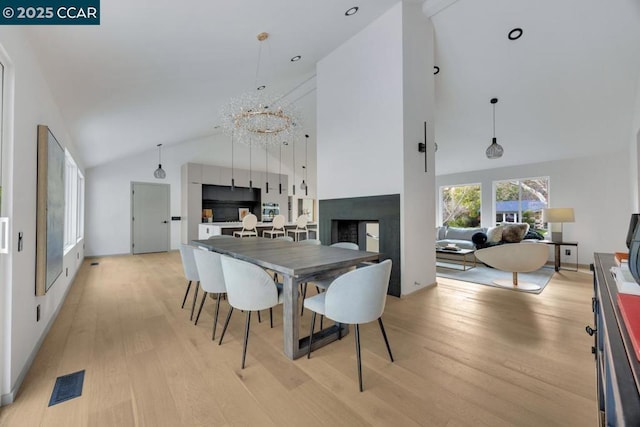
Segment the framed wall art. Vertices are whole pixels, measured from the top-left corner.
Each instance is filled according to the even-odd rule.
[[[38,124],[37,135],[37,207],[36,240],[36,295],[41,296],[45,294],[62,272],[63,268],[64,242],[65,174],[65,152],[47,126]]]

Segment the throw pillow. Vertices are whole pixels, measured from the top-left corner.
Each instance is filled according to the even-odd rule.
[[[476,232],[472,237],[472,242],[477,246],[485,244],[487,241],[487,236],[485,233],[481,232]]]
[[[501,241],[502,241],[503,227],[504,226],[497,226],[488,228],[487,233],[487,242],[492,243],[497,243]]]
[[[529,224],[513,224],[509,225],[505,225],[503,229],[502,238],[505,242],[510,243],[517,243],[522,241],[529,228]]]

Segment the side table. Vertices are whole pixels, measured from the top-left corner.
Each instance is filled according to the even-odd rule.
[[[560,242],[548,240],[541,240],[538,242],[554,246],[554,265],[555,271],[559,271],[561,268],[561,246],[570,246],[575,247],[576,253],[576,263],[575,270],[571,271],[578,271],[578,242]]]

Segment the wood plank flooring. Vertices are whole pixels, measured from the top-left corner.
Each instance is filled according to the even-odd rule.
[[[281,308],[274,309],[274,328],[270,330],[266,311],[260,324],[253,315],[246,369],[240,370],[244,314],[234,313],[222,347],[211,341],[214,300],[207,301],[198,326],[189,321],[190,296],[184,310],[180,306],[186,285],[178,253],[107,257],[85,260],[60,313],[26,377],[15,403],[0,409],[0,426],[334,426],[387,425],[402,426],[596,426],[595,365],[590,350],[593,341],[583,330],[594,321],[591,311],[592,277],[588,271],[556,273],[540,296],[440,278],[438,286],[400,299],[388,297],[384,320],[396,362],[390,363],[376,322],[361,327],[364,393],[358,392],[353,334],[313,353],[311,359],[288,360],[283,354]],[[51,407],[46,407],[57,376],[86,369],[83,396]],[[229,306],[222,300],[217,338]],[[302,336],[307,334],[311,315],[307,311],[302,319]]]

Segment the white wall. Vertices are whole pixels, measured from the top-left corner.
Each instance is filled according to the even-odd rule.
[[[434,181],[433,144],[434,91],[433,82],[433,31],[430,21],[423,15],[419,4],[411,2],[400,2],[381,17],[320,61],[317,66],[318,132],[318,199],[329,199],[394,194],[401,195],[401,293],[405,295],[435,282],[434,239],[432,227],[424,226],[435,218],[433,201]],[[418,152],[418,141],[424,141],[423,121],[429,122],[429,151],[430,173],[424,171],[424,155]]]
[[[47,124],[58,141],[74,155],[75,151],[61,115],[52,97],[43,72],[22,32],[21,27],[3,26],[0,30],[0,44],[8,60],[6,72],[13,85],[13,122],[4,123],[10,127],[8,139],[4,140],[6,160],[12,167],[4,174],[10,178],[5,182],[7,192],[3,196],[11,222],[10,229],[10,253],[4,266],[9,266],[3,273],[3,282],[10,285],[1,287],[2,303],[4,356],[0,389],[3,403],[11,402],[61,304],[83,256],[82,240],[65,256],[63,273],[52,286],[46,296],[35,297],[36,190],[36,137],[38,124]],[[23,232],[23,251],[17,252],[18,232]],[[41,320],[36,322],[36,305],[41,305]],[[68,267],[68,276],[64,273]]]
[[[435,219],[434,192],[435,187],[434,130],[435,101],[433,68],[434,64],[434,36],[432,22],[423,15],[420,3],[402,2],[403,58],[403,116],[404,120],[403,139],[403,180],[401,197],[402,213],[401,227],[402,239],[402,294],[405,295],[435,283],[435,272],[434,228],[425,224],[432,224]],[[427,154],[418,153],[418,141],[424,142],[424,121],[427,121]],[[425,170],[425,154],[427,158],[427,174]]]
[[[640,128],[640,76],[639,76],[635,87],[636,99],[633,114],[632,126],[629,145],[630,149],[630,154],[629,158],[630,164],[630,173],[629,177],[631,188],[631,192],[632,204],[634,212],[640,211]]]
[[[86,174],[86,204],[87,208],[85,224],[86,255],[91,256],[131,253],[130,212],[130,185],[131,181],[144,182],[160,182],[170,184],[170,216],[181,216],[181,196],[180,169],[182,165],[189,162],[231,167],[231,147],[230,138],[222,134],[217,134],[195,140],[162,147],[162,165],[166,173],[166,179],[158,180],[153,177],[153,171],[157,168],[158,152],[156,147],[139,154],[87,169]],[[308,198],[314,198],[316,193],[315,162],[315,139],[312,134],[309,139],[309,159]],[[299,186],[302,181],[302,166],[305,161],[304,141],[297,141],[296,146],[296,197],[301,197]],[[249,169],[249,147],[236,143],[234,153],[234,167],[240,169]],[[282,151],[283,160],[282,173],[289,176],[289,195],[292,190],[292,181],[293,145],[291,144]],[[264,150],[253,149],[252,158],[252,170],[264,171],[266,166]],[[170,231],[171,248],[176,250],[179,246],[181,237],[180,221],[172,221]],[[269,173],[279,173],[279,150],[273,147],[269,152]]]
[[[550,206],[563,207],[574,207],[576,222],[564,224],[563,236],[565,241],[577,241],[579,245],[579,264],[588,264],[592,262],[594,252],[603,252],[626,251],[625,240],[630,214],[634,209],[630,196],[631,192],[629,181],[630,170],[627,149],[595,157],[586,157],[464,173],[436,176],[436,185],[438,189],[442,186],[470,183],[480,183],[482,187],[482,225],[486,227],[493,225],[492,184],[495,180],[544,176],[550,176]],[[568,260],[563,253],[563,262]]]
[[[403,153],[401,148],[403,127],[402,54],[402,8],[400,3],[317,63],[318,199],[327,199],[401,193],[402,187]]]

